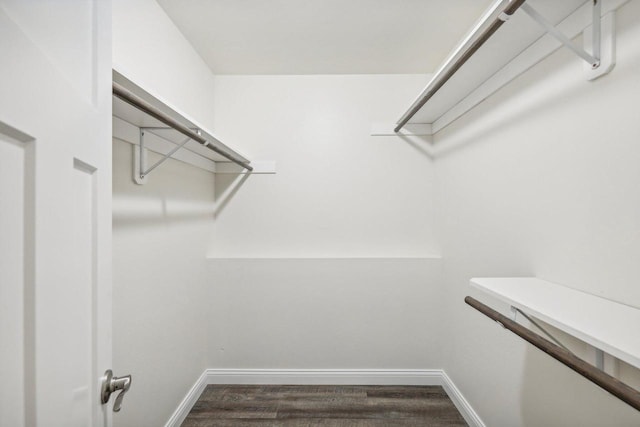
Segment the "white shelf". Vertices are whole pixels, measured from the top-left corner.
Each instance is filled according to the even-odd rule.
[[[413,117],[408,123],[414,125],[421,124],[430,126],[433,134],[437,133],[517,77],[561,47],[561,43],[551,36],[522,10],[517,10],[513,15],[438,91]],[[529,0],[526,2],[536,9],[571,40],[592,24],[591,3],[587,0]],[[603,16],[619,8],[629,0],[603,0],[602,9]],[[481,27],[480,22],[473,27],[470,33]],[[416,98],[420,98],[427,92],[428,86]],[[459,47],[452,52],[451,57],[456,55]]]
[[[245,162],[249,162],[248,158],[221,142],[219,138],[211,132],[205,129],[185,114],[174,108],[165,101],[141,88],[133,82],[114,70],[113,75],[113,81],[149,103],[174,119],[190,128],[196,128],[200,130],[202,135],[208,142],[224,151]],[[142,127],[149,128],[157,127],[166,129],[156,129],[148,131],[154,141],[160,139],[164,140],[165,144],[169,143],[168,148],[175,146],[184,140],[185,136],[173,129],[169,128],[163,123],[141,111],[115,96],[113,96],[113,116],[125,122],[138,128]],[[212,162],[229,163],[228,159],[194,141],[189,141],[183,148]],[[137,144],[137,134],[134,142],[129,138],[122,138],[124,141]]]
[[[629,306],[536,278],[475,278],[470,281],[472,286],[520,310],[601,350],[640,369],[640,310]]]

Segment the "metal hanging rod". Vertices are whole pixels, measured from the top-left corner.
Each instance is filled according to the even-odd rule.
[[[479,33],[476,32],[485,26],[486,22],[481,22],[460,46],[459,50],[453,57],[458,57],[453,62],[449,62],[442,66],[419,97],[397,123],[394,132],[399,132],[409,121],[440,89],[482,46],[509,18],[512,14],[516,12],[526,0],[505,0],[496,5],[496,7],[486,15],[489,18],[498,14],[488,27]]]
[[[465,302],[469,305],[544,352],[605,390],[634,408],[640,411],[640,392],[612,376],[599,369],[578,357],[569,351],[560,347],[523,326],[517,323],[475,299],[467,295]]]
[[[117,83],[113,82],[113,94],[119,98],[167,125],[191,139],[199,143],[215,152],[234,163],[252,172],[254,168],[245,161],[237,158],[207,141],[203,136],[169,116],[162,111],[136,95],[132,93]]]
[[[401,117],[394,128],[394,132],[399,132],[411,119],[483,45],[520,7],[549,34],[591,65],[592,69],[596,69],[600,66],[601,56],[601,18],[602,0],[588,0],[593,3],[592,14],[592,32],[593,48],[591,53],[576,45],[572,41],[536,10],[523,0],[503,0],[496,3],[485,15],[485,19],[478,23],[474,29],[460,45],[447,61],[436,73],[427,86],[411,106],[409,110]],[[493,18],[490,24],[487,22]]]

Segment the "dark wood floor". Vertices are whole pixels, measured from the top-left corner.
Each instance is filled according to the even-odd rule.
[[[231,385],[208,385],[181,427],[237,426],[421,426],[468,426],[442,388],[438,386],[353,386]]]

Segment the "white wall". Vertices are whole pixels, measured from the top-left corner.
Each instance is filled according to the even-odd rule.
[[[114,140],[113,176],[114,208],[113,219],[114,245],[114,374],[119,375],[131,373],[133,377],[132,387],[124,402],[122,411],[114,416],[114,426],[119,427],[161,426],[165,423],[206,367],[206,352],[204,321],[207,310],[205,295],[206,290],[205,259],[213,220],[215,175],[171,159],[150,174],[146,185],[138,186],[132,182],[132,145]],[[213,74],[154,0],[113,0],[113,60],[115,69],[137,84],[209,129],[212,125],[214,80]]]
[[[618,65],[611,74],[591,83],[582,79],[580,60],[566,50],[559,51],[437,136],[437,143],[448,151],[435,162],[441,214],[439,224],[444,260],[444,272],[449,330],[445,337],[445,369],[488,426],[639,426],[640,414],[503,329],[463,303],[464,296],[471,294],[506,312],[508,308],[472,291],[468,284],[470,277],[536,276],[628,304],[640,307],[640,288],[637,283],[640,254],[640,167],[640,128],[638,123],[640,100],[640,2],[630,2],[618,12]],[[638,371],[623,366],[622,378],[639,387]],[[576,351],[586,357],[593,356],[574,342]],[[619,325],[628,328],[638,325]]]
[[[169,160],[149,175],[148,183],[143,186],[136,185],[131,179],[132,145],[115,139],[113,145],[113,233],[114,279],[113,301],[114,371],[116,375],[133,374],[132,386],[124,401],[123,410],[114,416],[114,426],[159,426],[165,423],[196,380],[207,366],[204,324],[209,307],[205,299],[207,289],[205,253],[207,249],[214,201],[214,176],[210,173],[175,160]],[[152,162],[160,156],[150,153]]]
[[[395,137],[372,137],[369,132],[373,122],[391,122],[399,116],[425,82],[427,77],[416,75],[344,76],[216,76],[215,129],[222,139],[237,141],[250,152],[253,160],[267,159],[277,161],[277,175],[251,176],[239,188],[231,202],[220,208],[216,221],[216,233],[210,251],[212,257],[420,257],[439,253],[434,237],[433,167],[431,159],[414,146]],[[217,195],[222,196],[232,177],[217,177]]]
[[[235,368],[432,368],[440,366],[439,318],[439,259],[426,259],[439,253],[434,237],[433,162],[415,147],[395,137],[370,137],[371,124],[398,116],[425,82],[426,76],[392,76],[216,76],[216,133],[243,143],[256,159],[277,160],[277,174],[252,176],[238,186],[228,185],[235,177],[217,176],[216,197],[221,197],[233,187],[237,190],[227,202],[219,201],[214,235],[210,248],[210,298],[212,305],[209,321],[210,366]]]
[[[212,72],[155,0],[113,0],[113,68],[135,83],[206,128],[211,129],[213,121],[213,109],[214,77]]]
[[[215,180],[215,207],[212,175],[175,162],[158,169],[144,188],[130,184],[130,147],[114,142],[115,372],[133,371],[130,410],[116,416],[116,426],[162,424],[204,367],[253,368],[435,368],[443,366],[489,426],[638,425],[637,413],[464,306],[471,276],[535,275],[640,307],[640,288],[632,284],[638,257],[640,196],[637,191],[640,130],[637,125],[640,65],[639,2],[631,2],[619,12],[619,64],[611,75],[590,84],[581,79],[581,64],[572,54],[561,50],[438,135],[437,142],[448,149],[435,163],[419,147],[392,137],[369,137],[371,123],[395,119],[425,83],[425,76],[213,76],[153,0],[117,1],[114,7],[114,60],[119,71],[209,127],[253,159],[277,160],[278,175],[239,177],[218,175]],[[640,386],[638,371],[622,366],[623,378]],[[444,280],[440,280],[440,261],[426,258],[442,251]]]
[[[440,259],[331,259],[231,259],[210,261],[210,311],[207,332],[210,349],[209,366],[218,368],[323,369],[428,369],[441,367],[440,315]]]

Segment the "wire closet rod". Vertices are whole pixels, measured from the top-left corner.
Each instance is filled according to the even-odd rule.
[[[569,351],[560,347],[544,338],[532,331],[508,318],[475,299],[469,296],[464,299],[466,303],[536,347],[549,355],[610,393],[631,406],[640,411],[640,392],[576,356]]]
[[[430,82],[421,95],[413,104],[409,110],[403,115],[397,123],[394,132],[399,132],[411,119],[444,85],[482,46],[504,23],[504,22],[524,4],[526,0],[515,0],[507,2],[507,5],[484,31],[478,35],[474,34],[469,35],[469,39],[475,39],[464,51],[459,58],[452,63],[445,64],[438,72]],[[481,23],[478,28],[482,27],[484,23]]]
[[[208,148],[229,160],[250,171],[253,171],[253,167],[246,162],[232,155],[208,142],[205,138],[195,132],[188,127],[177,121],[143,99],[132,93],[117,83],[113,82],[113,94],[119,98],[181,133],[186,136]]]

